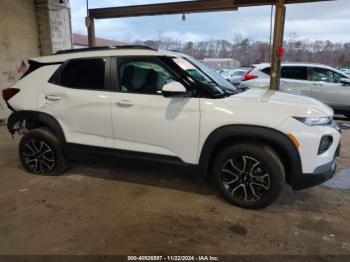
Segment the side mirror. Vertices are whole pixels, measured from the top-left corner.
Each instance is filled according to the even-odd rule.
[[[178,82],[174,81],[176,82],[171,82],[164,85],[162,89],[162,93],[164,97],[171,97],[178,96],[176,97],[186,96],[187,91],[185,87],[179,82]]]
[[[341,83],[345,85],[350,85],[350,79],[348,78],[342,78],[338,81]]]

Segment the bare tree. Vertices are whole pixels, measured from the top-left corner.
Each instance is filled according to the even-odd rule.
[[[133,42],[136,44],[143,44],[158,49],[182,52],[193,56],[198,59],[211,58],[233,58],[239,60],[242,65],[247,65],[265,62],[269,62],[270,58],[269,51],[269,43],[260,41],[253,41],[247,38],[243,38],[241,34],[236,34],[231,42],[226,40],[213,40],[194,42],[184,42],[180,40],[162,37],[155,40],[139,41]],[[330,41],[315,41],[303,40],[297,37],[297,34],[291,33],[284,43],[285,53],[283,60],[286,62],[310,62],[327,64],[333,66],[346,66],[350,67],[350,43],[334,43]]]

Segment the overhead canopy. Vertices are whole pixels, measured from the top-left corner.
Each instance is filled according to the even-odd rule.
[[[186,13],[207,12],[230,11],[234,11],[241,7],[247,7],[268,5],[272,5],[276,4],[277,0],[198,0],[196,1],[187,1],[164,3],[138,5],[114,7],[93,9],[89,9],[89,16],[96,19],[117,18],[125,17],[146,16],[173,14]],[[331,0],[285,0],[284,4],[291,4],[326,1],[333,1]]]
[[[313,2],[334,1],[332,0],[199,0],[195,1],[188,1],[161,3],[153,4],[137,5],[114,7],[107,8],[89,9],[88,17],[86,19],[86,25],[88,29],[89,46],[91,47],[95,46],[95,38],[94,19],[120,18],[127,17],[163,15],[207,12],[230,11],[234,11],[242,7],[248,7],[270,5],[275,5],[276,7],[273,43],[271,55],[271,80],[270,89],[279,90],[281,71],[281,62],[284,50],[283,49],[283,41],[285,18],[286,9],[285,5],[288,4],[308,3]]]

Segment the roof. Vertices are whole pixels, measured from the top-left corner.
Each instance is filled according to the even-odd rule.
[[[311,67],[315,67],[330,68],[335,69],[330,66],[323,64],[312,63],[300,62],[285,62],[287,63],[282,63],[282,66],[300,66]],[[254,65],[255,67],[260,68],[270,67],[272,65],[268,63],[260,63],[262,64],[258,64]]]
[[[129,55],[136,56],[170,56],[166,52],[162,52],[146,47],[138,46],[126,45],[119,48],[117,47],[110,47],[91,49],[85,49],[79,52],[79,49],[72,50],[60,51],[63,53],[54,54],[49,56],[45,56],[33,58],[30,60],[36,61],[40,63],[60,63],[70,59],[79,58],[107,57],[112,56],[131,56]]]
[[[341,71],[328,65],[315,63],[296,62],[295,62],[289,62],[285,63],[282,63],[282,66],[295,66],[312,67],[316,67],[320,68],[329,69],[338,73],[342,75],[344,75],[344,72]],[[253,65],[259,70],[261,70],[267,67],[269,67],[272,65],[267,63],[263,63],[261,64]]]
[[[96,46],[120,46],[128,44],[125,42],[107,39],[101,38],[96,38]],[[87,35],[77,34],[78,33],[73,33],[72,37],[73,39],[73,45],[86,46],[87,48],[88,44],[88,39]]]

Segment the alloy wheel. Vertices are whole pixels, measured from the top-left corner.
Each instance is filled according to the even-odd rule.
[[[54,169],[55,165],[55,155],[52,149],[45,141],[37,139],[32,139],[25,142],[22,154],[24,160],[26,164],[33,172],[38,173],[45,174],[50,172]]]
[[[226,161],[223,166],[221,173],[222,182],[226,191],[234,197],[242,201],[256,201],[262,198],[267,194],[270,189],[270,176],[268,172],[262,163],[253,157],[244,155],[236,158],[231,158]]]

